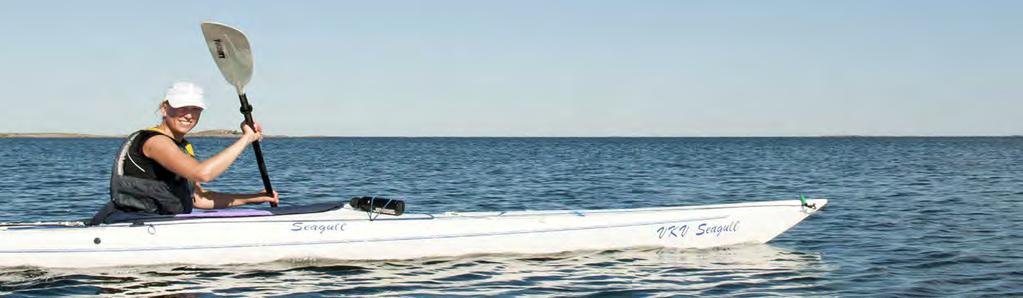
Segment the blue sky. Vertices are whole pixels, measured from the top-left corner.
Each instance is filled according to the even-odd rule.
[[[120,135],[158,122],[155,109],[165,88],[176,80],[191,80],[205,87],[209,106],[197,130],[235,128],[241,120],[236,96],[218,72],[202,40],[199,22],[215,19],[246,31],[254,47],[255,73],[247,90],[257,118],[271,134],[354,136],[804,136],[833,135],[1023,135],[1023,2],[1017,1],[326,1],[146,1],[7,1],[0,13],[0,106],[0,132],[76,132]]]

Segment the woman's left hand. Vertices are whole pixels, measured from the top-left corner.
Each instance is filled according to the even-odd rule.
[[[249,143],[262,140],[262,127],[258,122],[254,122],[252,126],[247,125],[244,121],[240,125],[241,130],[242,128],[243,135]]]
[[[272,196],[268,195],[265,190],[259,192],[260,196],[251,199],[248,203],[255,204],[267,203],[268,202],[274,204],[279,204],[279,195],[277,191],[274,191]]]

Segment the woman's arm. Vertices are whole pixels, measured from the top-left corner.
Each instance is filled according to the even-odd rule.
[[[189,180],[197,182],[207,182],[211,181],[226,171],[249,144],[262,138],[261,131],[257,123],[255,132],[244,123],[242,127],[244,134],[234,143],[209,159],[200,162],[182,152],[171,138],[154,137],[147,140],[143,145],[143,153],[148,157],[156,161],[165,168]]]
[[[223,193],[206,190],[199,185],[200,184],[195,182],[193,196],[193,207],[200,209],[218,209],[248,204],[257,204],[266,202],[279,203],[278,194],[275,190],[272,196],[266,194],[265,192],[253,194],[233,194]]]

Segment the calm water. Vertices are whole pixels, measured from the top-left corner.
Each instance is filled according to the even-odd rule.
[[[290,295],[497,295],[620,296],[719,295],[730,296],[1023,295],[1023,138],[532,138],[329,138],[321,139],[270,139],[263,143],[270,173],[284,205],[331,201],[359,195],[379,195],[406,198],[411,212],[619,208],[703,204],[796,198],[801,194],[832,199],[828,207],[768,244],[706,250],[653,249],[535,255],[506,255],[382,262],[297,261],[225,267],[170,266],[69,270],[0,267],[0,294],[49,295],[113,294],[138,295],[181,294],[259,296]],[[3,193],[0,221],[74,220],[88,217],[106,201],[111,158],[121,141],[110,139],[0,139],[0,189]],[[231,168],[230,172],[208,187],[224,191],[256,191],[262,187],[250,152]],[[200,155],[208,156],[229,143],[223,139],[195,139]]]

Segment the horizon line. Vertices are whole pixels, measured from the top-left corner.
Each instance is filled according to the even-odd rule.
[[[532,136],[526,135],[516,136],[512,135],[498,136],[477,135],[471,136],[455,136],[435,135],[413,136],[391,135],[370,136],[360,135],[267,135],[263,138],[984,138],[1007,137],[1023,137],[1023,134],[997,135],[866,135],[850,134],[848,135],[751,135],[747,136],[737,135],[711,135],[695,136],[677,135],[673,136],[657,135],[613,135],[599,136],[565,135]],[[30,138],[45,139],[50,138],[54,139],[61,138],[124,138],[128,135],[111,135],[76,133],[44,132],[32,132],[28,133],[20,132],[0,132],[0,138]],[[236,135],[196,135],[189,138],[230,138]]]

